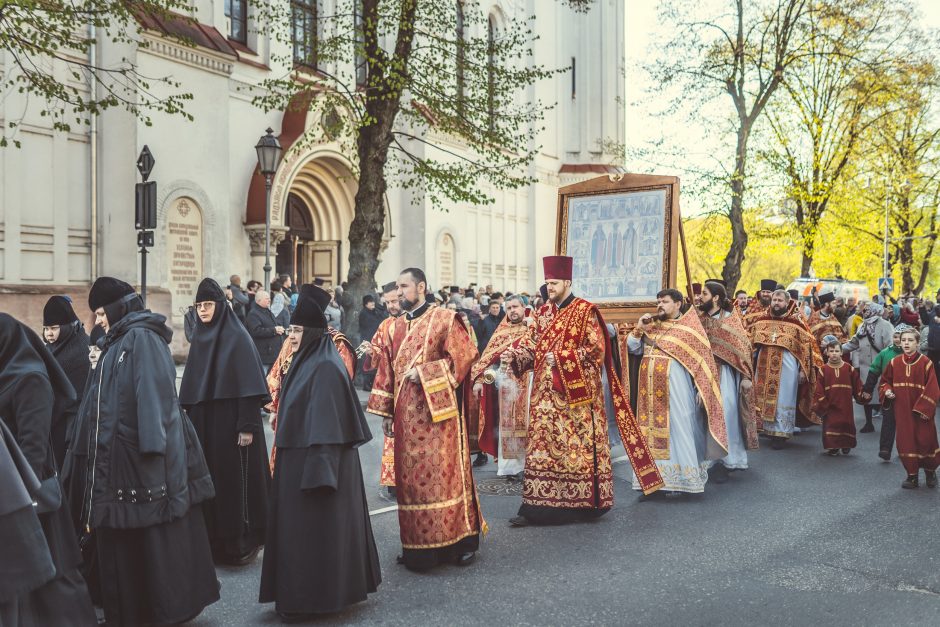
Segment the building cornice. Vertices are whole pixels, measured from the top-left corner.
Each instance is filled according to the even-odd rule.
[[[237,57],[211,51],[205,48],[197,46],[188,46],[171,40],[159,34],[147,32],[143,34],[143,40],[146,44],[140,50],[151,55],[200,69],[222,76],[230,76],[233,71]]]

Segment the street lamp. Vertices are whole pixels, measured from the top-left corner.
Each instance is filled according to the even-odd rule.
[[[277,170],[282,154],[282,148],[277,139],[273,134],[273,129],[268,128],[265,135],[261,137],[255,147],[257,155],[259,170],[265,178],[265,251],[264,280],[264,290],[270,289],[270,273],[272,268],[270,262],[270,219],[271,213],[270,200],[273,177]]]

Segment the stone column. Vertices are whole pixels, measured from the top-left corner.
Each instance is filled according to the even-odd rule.
[[[247,281],[252,279],[264,282],[265,247],[264,242],[264,224],[258,225],[247,225],[245,228],[248,235],[251,249],[251,276],[242,283],[247,285]],[[278,270],[276,263],[277,246],[285,240],[289,229],[285,227],[270,226],[270,246],[271,278],[272,282],[277,276]],[[268,285],[262,288],[268,290],[270,286]]]

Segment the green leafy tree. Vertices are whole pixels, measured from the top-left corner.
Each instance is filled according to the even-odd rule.
[[[5,63],[0,69],[0,96],[16,92],[30,97],[31,108],[50,120],[54,130],[69,132],[74,124],[89,124],[90,117],[114,107],[122,107],[149,125],[151,114],[157,112],[183,116],[190,119],[184,108],[193,95],[179,90],[180,84],[168,77],[149,77],[140,73],[136,64],[127,57],[112,65],[96,62],[92,53],[99,41],[116,45],[147,46],[140,36],[143,16],[186,21],[190,6],[188,0],[63,0],[0,0],[0,50],[4,51]],[[8,120],[0,133],[0,147],[20,144],[15,135],[19,120]],[[189,44],[184,38],[174,37],[177,42]]]
[[[477,3],[405,0],[340,0],[332,14],[317,16],[317,26],[298,41],[298,13],[285,3],[258,3],[268,33],[293,53],[274,60],[289,70],[282,76],[264,82],[266,93],[255,100],[265,110],[282,109],[301,101],[312,109],[345,111],[334,131],[355,143],[355,173],[358,179],[354,216],[349,233],[349,272],[343,303],[348,313],[345,331],[354,338],[358,333],[358,305],[362,296],[373,291],[385,220],[387,182],[392,175],[420,201],[426,197],[434,206],[443,207],[446,200],[476,205],[494,202],[488,190],[525,187],[533,180],[526,169],[539,150],[537,139],[544,113],[555,103],[530,102],[524,92],[535,83],[567,68],[546,68],[532,61],[532,18],[484,14]],[[571,2],[573,9],[587,10],[589,2]],[[308,133],[304,141],[318,141],[317,135]]]

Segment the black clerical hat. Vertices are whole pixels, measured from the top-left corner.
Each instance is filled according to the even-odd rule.
[[[770,279],[765,279],[760,281],[760,291],[774,291],[777,287],[777,281]]]
[[[78,320],[70,302],[65,296],[55,295],[50,298],[44,307],[43,314],[43,326],[67,325]]]
[[[314,285],[321,286],[325,283],[325,280],[321,278],[318,277],[314,279]]]
[[[198,287],[195,297],[195,302],[218,301],[223,301],[226,299],[224,291],[218,283],[213,278],[206,278],[201,281]]]
[[[818,298],[821,305],[825,305],[826,304],[834,301],[836,297],[833,292],[826,292],[828,293],[821,294]]]
[[[299,296],[296,307],[291,317],[291,324],[306,327],[323,329],[327,328],[327,322],[323,312],[316,300],[307,293],[302,290]]]
[[[92,346],[97,345],[98,340],[103,337],[104,337],[105,333],[104,329],[99,325],[95,325],[92,329],[89,338],[89,345]]]
[[[301,286],[300,294],[315,300],[322,313],[331,302],[332,298],[328,292],[318,285],[312,284],[305,284]]]
[[[798,290],[794,289],[787,290],[787,291],[791,299],[796,300],[800,299],[799,298],[799,294]]]
[[[99,277],[93,285],[89,293],[88,300],[89,308],[93,311],[116,302],[121,299],[127,296],[136,293],[132,286],[125,282],[112,277]]]

